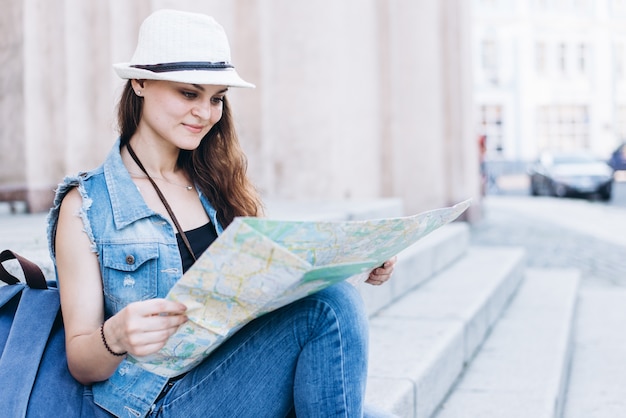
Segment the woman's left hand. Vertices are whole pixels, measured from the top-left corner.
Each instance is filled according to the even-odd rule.
[[[387,281],[392,275],[395,265],[397,261],[397,256],[395,256],[390,259],[384,262],[381,266],[374,269],[370,274],[368,278],[365,282],[374,285],[381,285]]]

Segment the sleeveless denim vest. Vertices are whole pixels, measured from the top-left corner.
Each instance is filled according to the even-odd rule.
[[[130,302],[155,298],[163,298],[182,274],[182,263],[175,235],[176,231],[168,221],[148,207],[123,164],[120,153],[119,138],[104,163],[95,170],[66,178],[58,187],[53,206],[48,216],[48,238],[51,257],[55,261],[55,249],[54,245],[60,205],[64,197],[72,188],[77,187],[83,201],[80,215],[86,232],[99,261],[103,284],[105,312],[105,318],[109,318],[126,306]],[[141,368],[128,359],[124,359],[109,380],[93,384],[92,388],[95,404],[119,417],[142,417],[149,413],[155,400],[169,379],[156,375]],[[224,230],[217,220],[216,211],[201,192],[199,197],[218,234]]]

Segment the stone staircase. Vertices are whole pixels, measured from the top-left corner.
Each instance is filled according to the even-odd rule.
[[[524,249],[512,247],[479,247],[470,245],[470,228],[465,222],[455,222],[437,230],[400,254],[393,279],[381,286],[358,285],[370,315],[370,364],[367,393],[367,402],[405,418],[561,418],[573,347],[573,331],[580,278],[578,270],[526,269]],[[285,205],[275,201],[270,207],[270,216],[285,219],[327,220],[332,219],[368,219],[401,215],[401,201],[390,199],[359,204],[326,202],[321,205]]]
[[[394,278],[383,287],[360,286],[370,314],[370,366],[367,397],[369,402],[403,417],[428,418],[527,417],[537,418],[561,416],[572,350],[572,331],[580,274],[574,270],[530,270],[525,268],[525,254],[522,249],[509,247],[477,247],[469,245],[469,228],[464,222],[451,224],[431,234],[400,255]]]

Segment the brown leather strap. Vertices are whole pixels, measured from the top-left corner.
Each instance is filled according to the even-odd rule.
[[[182,238],[187,249],[191,255],[194,261],[196,261],[196,257],[184,231],[182,229],[170,206],[162,193],[155,182],[150,176],[140,161],[130,145],[129,143],[126,145],[130,155],[138,166],[143,172],[151,183],[160,199],[165,207]]]
[[[24,273],[24,276],[29,287],[35,289],[46,289],[48,288],[45,277],[40,268],[34,263],[10,250],[4,250],[0,255],[0,280],[9,285],[20,283],[21,281],[7,271],[2,264],[5,261],[14,259],[18,261]]]

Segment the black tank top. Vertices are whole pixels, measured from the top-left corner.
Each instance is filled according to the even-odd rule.
[[[216,231],[212,223],[210,222],[202,226],[185,232],[186,235],[197,258],[202,254],[217,237]],[[185,272],[192,266],[194,262],[193,258],[187,249],[179,233],[177,233],[176,237],[182,261],[183,268],[183,272]]]

